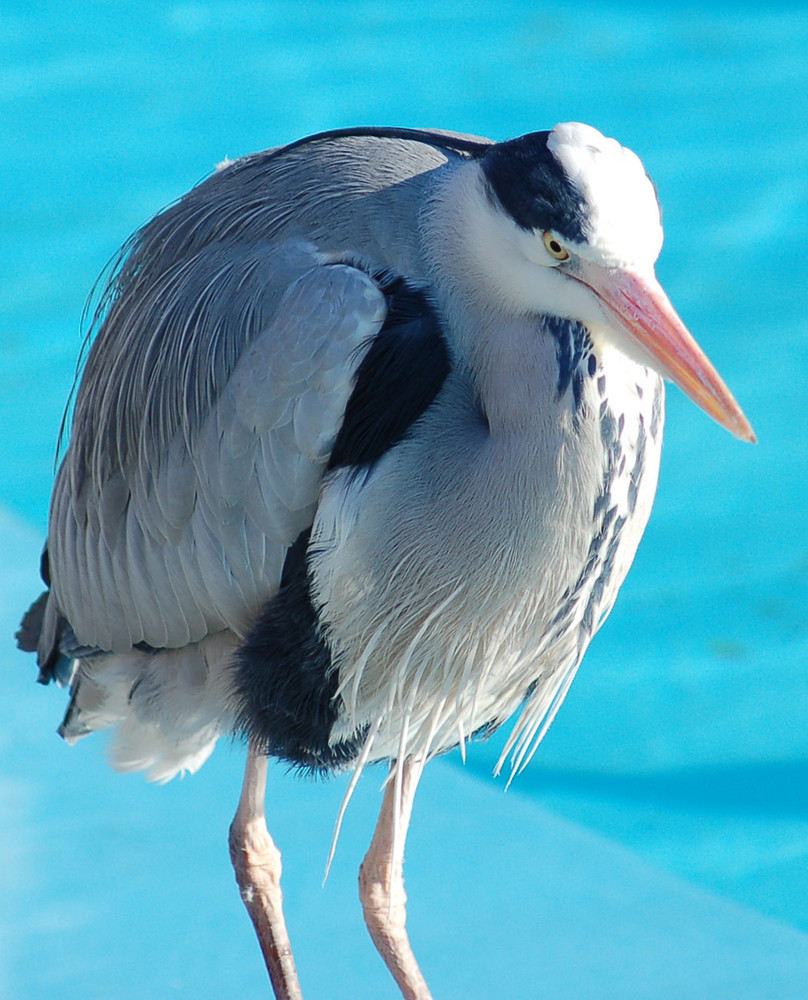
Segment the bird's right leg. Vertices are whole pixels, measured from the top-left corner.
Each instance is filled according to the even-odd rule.
[[[392,772],[384,794],[382,806],[370,847],[361,866],[359,879],[360,893],[366,924],[376,947],[396,981],[405,1000],[432,1000],[431,994],[411,949],[406,929],[406,897],[403,881],[403,842],[409,822],[414,795],[423,765],[409,758],[402,762],[400,785]],[[400,846],[395,835],[396,818],[399,826]],[[400,793],[397,810],[395,802]]]
[[[242,897],[256,931],[277,1000],[303,1000],[282,909],[281,876],[281,856],[266,827],[265,810],[265,795],[267,772],[267,758],[250,747],[238,809],[230,828],[229,844],[231,858]]]

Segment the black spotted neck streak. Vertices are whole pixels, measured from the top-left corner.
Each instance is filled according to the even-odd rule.
[[[644,378],[629,386],[604,365],[594,349],[585,327],[566,321],[557,320],[550,325],[556,338],[559,368],[558,397],[560,402],[567,400],[573,411],[573,429],[579,431],[585,420],[595,419],[602,459],[602,480],[592,507],[591,538],[584,564],[574,584],[564,592],[548,630],[551,643],[570,631],[577,635],[578,659],[582,657],[590,640],[610,611],[625,569],[615,578],[618,561],[630,562],[645,525],[648,511],[638,512],[638,502],[646,476],[654,481],[646,484],[653,492],[659,460],[664,399],[662,379],[644,369]]]
[[[578,429],[585,413],[584,387],[586,380],[593,376],[597,368],[597,359],[594,354],[591,340],[587,328],[579,322],[552,317],[547,317],[544,324],[555,340],[558,369],[557,386],[557,400],[562,401],[567,393],[571,393],[571,405],[574,427]]]

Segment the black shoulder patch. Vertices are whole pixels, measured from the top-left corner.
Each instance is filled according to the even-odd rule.
[[[372,274],[386,296],[388,304],[388,315],[358,369],[355,386],[346,408],[344,420],[330,457],[328,469],[372,466],[389,450],[404,439],[412,426],[436,398],[450,370],[449,354],[437,314],[424,292],[399,276],[383,271]]]
[[[324,772],[347,766],[360,752],[365,733],[359,731],[352,739],[331,745],[328,738],[338,717],[337,687],[338,678],[329,647],[322,634],[311,598],[307,554],[310,532],[310,528],[300,535],[287,554],[279,590],[265,605],[247,638],[236,654],[234,667],[237,702],[237,729],[244,734],[263,752],[305,770]]]

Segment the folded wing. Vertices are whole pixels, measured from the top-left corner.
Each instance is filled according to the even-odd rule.
[[[386,315],[386,299],[374,280],[357,267],[321,255],[309,244],[246,244],[229,249],[215,243],[166,270],[137,302],[127,302],[125,290],[113,304],[93,346],[77,399],[72,438],[54,490],[49,530],[51,593],[46,621],[57,613],[67,621],[81,644],[122,652],[137,644],[175,649],[227,628],[241,636],[264,601],[278,588],[286,549],[313,520],[321,480],[354,383],[356,370]]]

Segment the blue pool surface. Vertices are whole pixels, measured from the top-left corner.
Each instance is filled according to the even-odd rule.
[[[681,314],[743,405],[759,436],[756,448],[738,443],[671,388],[659,496],[633,570],[535,760],[506,794],[491,774],[502,738],[472,746],[466,765],[454,753],[430,765],[416,801],[406,865],[411,937],[436,999],[804,1000],[808,993],[808,369],[808,11],[792,5],[665,6],[529,2],[339,2],[6,3],[0,4],[0,429],[0,999],[248,998],[268,995],[259,953],[233,883],[225,841],[239,787],[244,749],[224,742],[198,775],[158,787],[107,768],[102,735],[68,748],[55,736],[65,692],[36,686],[34,662],[13,648],[12,633],[34,596],[59,426],[81,344],[80,313],[97,275],[131,231],[223,160],[327,128],[358,124],[435,126],[503,138],[568,120],[585,120],[637,150],[658,186],[667,232],[658,274]],[[325,1000],[393,1000],[397,994],[364,931],[354,883],[380,798],[381,771],[370,771],[359,784],[328,883],[320,884],[344,780],[311,783],[272,769],[268,797],[269,826],[284,854],[287,913],[305,996]]]

